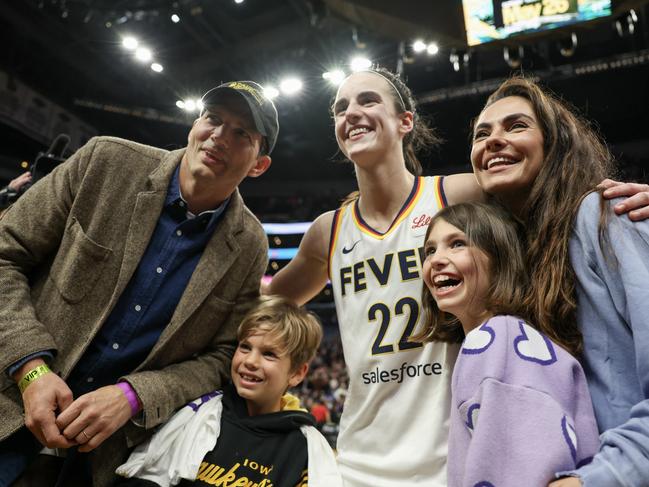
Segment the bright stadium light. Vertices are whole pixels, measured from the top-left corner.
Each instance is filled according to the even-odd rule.
[[[350,65],[351,68],[354,72],[366,70],[371,68],[372,64],[371,60],[363,57],[356,57],[351,60]]]
[[[428,55],[436,55],[439,51],[439,47],[437,43],[431,42],[433,43],[428,44],[427,48],[426,49]]]
[[[174,13],[174,14],[171,15],[171,20],[173,23],[177,23],[180,22],[180,18],[179,15],[178,15]]]
[[[140,61],[145,62],[149,62],[152,58],[152,53],[150,49],[139,47],[135,52],[135,58]]]
[[[345,76],[345,72],[339,69],[334,70],[326,72],[322,75],[323,79],[327,80],[332,84],[336,86],[340,84],[344,80]]]
[[[196,103],[194,100],[190,99],[184,101],[184,109],[189,112],[192,112],[196,110]]]
[[[302,89],[303,85],[302,81],[297,78],[291,77],[285,79],[280,82],[280,89],[282,93],[288,95],[292,95],[298,92]]]
[[[276,98],[280,93],[278,89],[271,85],[268,85],[263,88],[263,92],[265,97],[271,100]]]
[[[158,73],[163,71],[163,67],[161,64],[157,63],[152,63],[150,67],[154,72],[158,72]]]
[[[414,42],[412,46],[414,53],[418,53],[422,52],[427,49],[427,45],[426,44],[423,40],[419,39]]]
[[[181,109],[185,109],[185,102],[182,100],[177,100],[176,102],[176,106]]]
[[[130,50],[134,50],[138,47],[138,43],[137,39],[131,36],[126,36],[128,37],[124,37],[122,41],[122,45],[125,49]]]

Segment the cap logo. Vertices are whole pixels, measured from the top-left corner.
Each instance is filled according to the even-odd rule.
[[[260,94],[258,90],[247,84],[239,82],[232,82],[227,84],[227,87],[232,88],[236,90],[241,90],[249,92],[255,99],[260,106],[263,102],[263,95]]]

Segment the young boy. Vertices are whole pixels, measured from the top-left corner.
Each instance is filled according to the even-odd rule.
[[[179,411],[147,442],[137,447],[127,462],[117,469],[118,474],[129,478],[117,484],[124,487],[183,486],[217,485],[262,487],[323,486],[342,486],[333,452],[322,435],[315,429],[313,417],[299,407],[299,400],[286,392],[288,388],[298,385],[304,378],[322,338],[321,326],[314,315],[279,296],[265,296],[244,318],[238,329],[239,343],[232,360],[231,371],[232,383],[222,391],[216,391],[193,401]]]

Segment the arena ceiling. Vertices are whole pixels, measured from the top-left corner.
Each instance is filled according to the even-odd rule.
[[[467,130],[469,118],[477,113],[487,94],[500,80],[519,69],[538,77],[599,122],[602,132],[626,162],[637,165],[649,159],[649,32],[646,1],[617,1],[613,17],[575,29],[579,42],[570,57],[560,53],[570,51],[568,30],[503,44],[491,44],[471,49],[466,48],[460,0],[246,0],[238,5],[232,0],[5,0],[0,7],[0,69],[79,116],[101,134],[114,135],[164,147],[182,147],[192,118],[176,106],[176,100],[199,95],[218,83],[233,79],[254,79],[264,84],[276,82],[282,75],[292,73],[303,77],[304,89],[297,97],[277,99],[282,127],[271,171],[252,188],[259,192],[317,191],[336,187],[342,194],[354,184],[350,165],[333,163],[338,158],[328,108],[335,89],[323,81],[322,72],[347,62],[353,53],[365,53],[371,60],[392,70],[400,69],[422,104],[422,111],[438,129],[446,141],[445,146],[426,155],[427,171],[444,173],[467,170]],[[149,46],[164,70],[158,74],[133,60],[120,44],[124,35],[134,35]],[[436,56],[415,55],[409,46],[418,37],[436,41],[441,49]],[[5,129],[0,132],[5,149],[32,151],[27,139]],[[506,46],[511,57],[509,66],[502,56]],[[181,20],[174,24],[169,17],[175,13]]]

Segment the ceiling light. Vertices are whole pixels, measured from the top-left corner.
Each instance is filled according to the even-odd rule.
[[[178,23],[180,21],[180,17],[176,14],[175,13],[171,15],[171,21],[174,23]]]
[[[233,1],[237,4],[239,4],[243,3],[244,0],[235,0]]]
[[[280,93],[278,89],[273,86],[269,85],[263,88],[263,92],[265,97],[272,100],[276,98]]]
[[[138,44],[138,43],[137,39],[131,36],[129,36],[122,39],[122,46],[128,50],[133,50],[137,48]]]
[[[350,65],[351,69],[356,72],[358,71],[366,70],[372,67],[372,63],[369,59],[362,57],[356,57],[351,60]]]
[[[424,41],[422,40],[417,40],[413,43],[412,47],[414,52],[419,53],[424,51],[427,47]]]
[[[426,50],[429,56],[430,55],[434,55],[438,53],[439,51],[439,47],[435,42],[428,44]]]
[[[281,92],[287,95],[291,95],[297,93],[302,89],[303,85],[302,81],[296,78],[291,77],[285,79],[280,82],[280,88]]]
[[[140,61],[145,62],[150,61],[152,58],[152,54],[150,50],[146,48],[138,48],[135,52],[135,58]]]
[[[157,63],[152,63],[150,67],[154,72],[158,72],[158,73],[163,71],[163,67],[161,64]]]
[[[189,99],[184,101],[184,109],[187,111],[191,112],[196,110],[196,102],[193,100]]]
[[[325,80],[327,80],[334,85],[338,85],[344,80],[345,76],[345,72],[341,70],[337,69],[335,70],[326,72],[322,75]]]
[[[184,109],[185,107],[185,102],[182,100],[177,100],[176,102],[176,106],[181,109]]]

